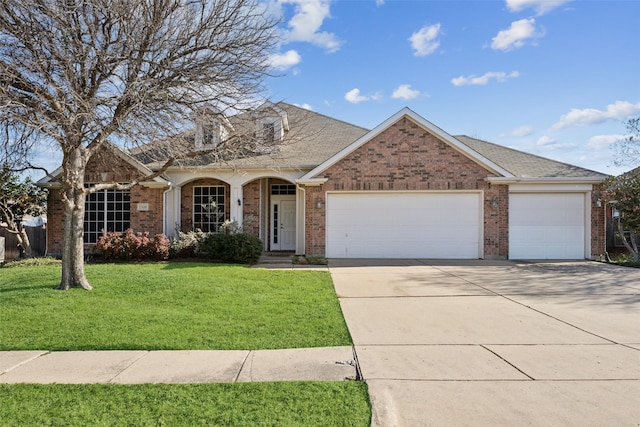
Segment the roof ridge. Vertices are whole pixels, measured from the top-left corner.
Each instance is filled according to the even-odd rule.
[[[285,105],[287,108],[291,107],[300,110],[318,115],[334,121],[342,123],[351,126],[361,129],[365,131],[370,131],[371,129],[354,124],[341,119],[338,119],[332,116],[302,107],[282,101],[278,101],[280,102],[275,103],[276,105],[281,104]]]

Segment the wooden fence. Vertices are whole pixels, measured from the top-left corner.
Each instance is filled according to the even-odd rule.
[[[46,229],[43,227],[25,227],[25,229],[29,238],[31,246],[35,254],[39,256],[44,256],[46,251]],[[15,235],[9,232],[4,228],[0,226],[0,236],[5,238],[4,242],[5,250],[4,255],[5,261],[17,259],[21,257],[21,249],[18,245],[18,241]]]

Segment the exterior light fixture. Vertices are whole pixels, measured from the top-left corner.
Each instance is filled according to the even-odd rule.
[[[238,206],[241,206],[242,204],[242,202],[240,198],[237,199]]]
[[[322,208],[323,204],[323,202],[321,198],[317,198],[316,201],[316,206],[318,209]]]

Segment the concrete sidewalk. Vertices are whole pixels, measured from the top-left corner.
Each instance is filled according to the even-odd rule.
[[[346,321],[354,342],[362,377],[368,383],[372,406],[373,427],[451,425],[529,425],[533,426],[564,425],[596,426],[607,425],[639,425],[640,416],[640,270],[592,262],[556,263],[517,263],[506,261],[374,260],[330,260],[330,270]]]
[[[151,383],[186,383],[287,381],[306,380],[334,380],[355,379],[356,373],[353,348],[349,346],[296,349],[244,351],[195,350],[173,351],[80,351],[58,352],[36,351],[10,351],[0,352],[0,383],[58,383],[71,384],[94,383],[132,384]]]

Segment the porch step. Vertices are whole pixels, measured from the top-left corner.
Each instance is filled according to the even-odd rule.
[[[258,266],[262,265],[266,265],[266,264],[274,266],[288,266],[288,267],[292,266],[292,259],[293,253],[264,253],[259,259],[257,264]]]

